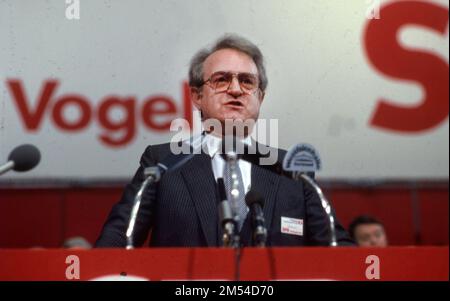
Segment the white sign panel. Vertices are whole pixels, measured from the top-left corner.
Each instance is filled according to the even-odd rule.
[[[176,118],[191,119],[192,109],[186,84],[189,60],[200,48],[210,45],[225,33],[234,33],[244,36],[259,46],[265,56],[269,83],[260,118],[278,119],[279,136],[269,143],[286,149],[300,141],[314,145],[321,155],[323,166],[319,177],[334,179],[448,179],[449,169],[448,106],[449,102],[448,69],[449,32],[448,1],[401,1],[329,0],[249,1],[233,0],[221,1],[183,0],[151,1],[15,1],[0,1],[0,161],[5,162],[9,153],[15,146],[25,143],[35,144],[42,152],[42,161],[34,170],[23,174],[11,172],[2,176],[0,182],[22,179],[52,180],[129,179],[137,168],[140,156],[147,145],[167,142],[175,133],[169,131],[171,121]]]

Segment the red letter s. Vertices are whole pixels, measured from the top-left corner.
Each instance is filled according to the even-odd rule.
[[[380,99],[370,123],[374,126],[390,130],[409,133],[423,131],[436,126],[447,118],[449,111],[449,70],[447,62],[435,55],[428,52],[411,51],[402,48],[397,39],[397,34],[402,26],[411,24],[425,26],[436,31],[442,35],[445,34],[448,22],[448,10],[435,4],[416,1],[400,1],[385,6],[380,10],[381,20],[372,20],[368,23],[365,34],[365,48],[369,59],[376,69],[388,76],[400,79],[406,79],[415,81],[421,84],[425,90],[425,97],[417,106],[400,106],[387,99]]]

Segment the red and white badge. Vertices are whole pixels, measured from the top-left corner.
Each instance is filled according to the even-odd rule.
[[[281,217],[281,233],[294,235],[303,236],[303,219],[298,219],[285,217]]]

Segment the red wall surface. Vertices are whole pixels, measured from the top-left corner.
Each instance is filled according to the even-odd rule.
[[[111,187],[35,188],[31,189],[17,188],[0,188],[0,248],[60,247],[65,239],[74,236],[84,236],[89,242],[94,243],[113,204],[119,200],[122,192],[122,186]],[[361,214],[373,215],[384,223],[389,240],[391,245],[448,245],[449,239],[449,214],[448,183],[437,185],[427,185],[423,187],[407,185],[379,185],[375,188],[328,185],[324,190],[328,198],[332,203],[342,224],[347,227],[353,218]]]

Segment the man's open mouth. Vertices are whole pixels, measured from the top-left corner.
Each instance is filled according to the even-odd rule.
[[[234,106],[243,107],[244,105],[242,102],[238,101],[230,101],[228,102],[224,105],[229,105]]]

